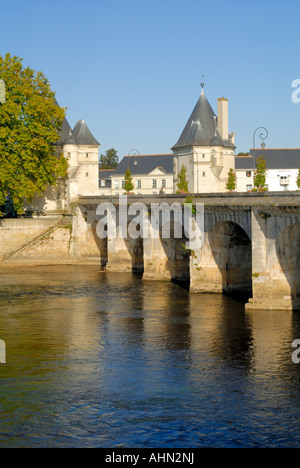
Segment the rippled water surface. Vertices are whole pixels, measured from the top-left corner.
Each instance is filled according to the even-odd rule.
[[[292,362],[292,341],[300,338],[300,313],[260,311],[245,312],[242,302],[224,296],[190,294],[183,287],[170,283],[144,282],[135,275],[103,273],[95,266],[59,266],[6,269],[0,270],[0,338],[6,342],[6,364],[0,364],[0,447],[158,447],[181,448],[212,447],[300,447],[300,365]]]

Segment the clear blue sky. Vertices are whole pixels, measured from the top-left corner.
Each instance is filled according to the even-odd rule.
[[[223,96],[229,99],[229,130],[236,133],[237,152],[248,151],[252,144],[254,130],[261,125],[268,129],[267,147],[300,147],[300,104],[294,104],[291,99],[293,80],[300,79],[299,50],[300,42],[299,26],[300,0],[225,1],[177,0],[71,0],[0,0],[0,56],[8,52],[24,59],[22,64],[44,72],[48,79],[60,105],[68,108],[67,117],[72,128],[79,119],[84,118],[95,137],[101,142],[101,153],[112,147],[117,148],[120,159],[132,149],[137,149],[140,154],[168,153],[179,137],[200,95],[202,75],[205,75],[205,94],[216,113],[216,99]],[[257,146],[261,143],[257,137]]]

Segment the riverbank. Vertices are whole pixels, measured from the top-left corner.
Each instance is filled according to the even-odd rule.
[[[9,261],[1,262],[0,265],[0,270],[9,268],[26,267],[51,266],[71,265],[86,266],[100,266],[100,258],[76,259],[72,258],[58,259],[54,259],[44,258],[46,259],[38,258],[34,259],[34,258],[24,258],[20,259],[10,259]]]

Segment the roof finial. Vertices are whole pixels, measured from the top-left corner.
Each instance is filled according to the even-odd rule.
[[[205,84],[204,81],[204,75],[202,75],[202,80],[201,84],[202,90],[201,94],[204,94],[204,90],[203,89]]]

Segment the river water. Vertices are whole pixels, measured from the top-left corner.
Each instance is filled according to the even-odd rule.
[[[292,341],[300,338],[300,314],[295,312],[257,311],[245,312],[243,303],[239,300],[219,295],[191,295],[185,288],[171,283],[145,282],[136,275],[105,273],[95,266],[55,266],[49,267],[7,268],[1,270],[0,337],[6,344],[6,364],[0,364],[0,447],[45,447],[170,448],[223,447],[300,447],[300,364],[292,363]]]

